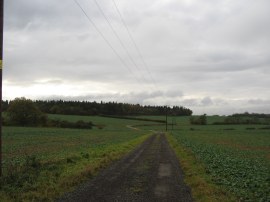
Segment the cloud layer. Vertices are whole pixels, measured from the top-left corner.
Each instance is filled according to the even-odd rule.
[[[130,38],[114,5],[112,0],[103,0],[97,1],[132,58],[131,59],[111,29],[93,0],[78,0],[82,7],[109,43],[106,43],[100,34],[87,19],[78,6],[71,0],[66,1],[42,0],[14,0],[5,2],[4,64],[4,88],[3,97],[8,100],[18,96],[25,96],[36,99],[58,97],[69,99],[121,101],[145,104],[175,104],[190,107],[195,113],[226,114],[245,111],[265,113],[270,113],[270,78],[270,14],[269,10],[270,4],[268,0],[253,1],[249,0],[222,0],[218,1],[208,0],[199,1],[193,0],[156,0],[132,1],[115,0],[126,24],[136,43],[139,53]],[[114,53],[111,47],[117,52],[121,59]]]

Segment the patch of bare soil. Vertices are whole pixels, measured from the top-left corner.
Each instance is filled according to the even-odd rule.
[[[183,183],[183,175],[178,161],[173,151],[170,147],[163,133],[156,133],[147,140],[136,149],[125,157],[110,167],[103,171],[93,179],[79,187],[78,189],[71,193],[67,194],[58,201],[91,201],[95,202],[104,201],[151,201],[174,202],[179,201],[187,202],[192,201],[191,192],[189,188]]]

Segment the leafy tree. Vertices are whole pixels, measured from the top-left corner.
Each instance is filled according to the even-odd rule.
[[[203,116],[202,114],[199,118],[201,125],[206,125],[207,123],[207,118],[205,113]]]
[[[1,106],[2,112],[7,110],[9,104],[7,100],[5,101],[2,100],[2,105]]]
[[[207,118],[205,113],[204,115],[198,116],[200,117],[196,117],[196,118],[192,116],[191,118],[190,116],[190,123],[193,125],[206,125],[207,123]]]
[[[11,101],[7,110],[7,112],[8,120],[11,125],[26,126],[32,126],[43,125],[46,123],[47,119],[46,115],[41,112],[34,102],[29,99],[23,97],[21,98],[15,98],[15,100]]]

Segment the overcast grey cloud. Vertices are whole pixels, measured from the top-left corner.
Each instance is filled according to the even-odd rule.
[[[62,1],[58,0],[10,0],[5,2],[4,53],[4,82],[3,99],[12,99],[19,96],[23,96],[35,99],[63,99],[129,102],[133,103],[161,105],[182,105],[191,108],[195,114],[227,114],[247,111],[251,112],[270,113],[270,25],[270,0],[218,0],[143,0],[115,0],[124,20],[140,51],[138,54],[129,36],[114,5],[113,0],[101,0],[97,1],[131,56],[132,61],[125,51],[98,8],[94,0],[77,0],[89,17],[96,25],[105,38],[121,58],[121,61],[89,21],[73,0]],[[140,53],[143,57],[144,61],[141,60]]]

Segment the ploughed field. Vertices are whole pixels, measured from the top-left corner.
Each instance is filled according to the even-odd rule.
[[[161,123],[145,121],[110,118],[103,117],[79,116],[49,115],[50,118],[72,121],[84,120],[91,121],[98,126],[90,130],[47,128],[3,127],[3,176],[1,180],[0,201],[20,201],[25,200],[42,201],[50,201],[62,196],[67,192],[72,192],[78,186],[94,178],[98,173],[139,146],[156,131],[165,131],[165,125]],[[173,140],[184,153],[192,156],[197,165],[203,167],[205,173],[199,175],[203,178],[207,178],[207,182],[225,192],[225,197],[235,201],[270,201],[270,130],[265,129],[260,125],[217,125],[195,126],[189,124],[189,117],[168,117],[168,137]],[[184,168],[185,183],[191,187],[193,199],[202,202],[196,184],[190,181],[189,168]],[[181,163],[192,163],[187,160],[185,155],[178,156]],[[208,123],[223,119],[223,117],[208,117]],[[151,119],[164,120],[164,117],[139,117]],[[144,193],[139,186],[130,191]],[[217,196],[213,196],[213,202],[221,199]]]

